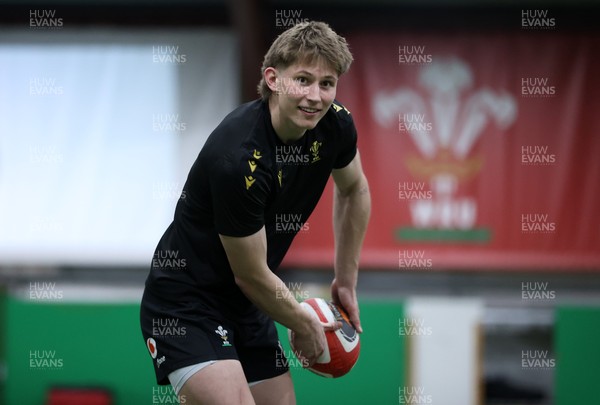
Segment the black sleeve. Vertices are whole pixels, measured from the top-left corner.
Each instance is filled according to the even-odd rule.
[[[218,233],[227,236],[241,237],[253,234],[260,230],[264,224],[264,214],[270,183],[267,172],[259,167],[254,172],[250,172],[247,160],[239,159],[232,157],[225,157],[215,163],[211,171],[210,180],[211,195],[214,214],[214,224]]]
[[[337,156],[334,162],[333,169],[341,169],[348,165],[354,158],[357,152],[357,132],[352,118],[350,114],[346,109],[344,108],[337,112],[340,120],[340,130]]]

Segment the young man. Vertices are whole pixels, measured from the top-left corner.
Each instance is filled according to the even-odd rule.
[[[370,212],[370,196],[357,149],[356,131],[349,111],[334,99],[339,77],[349,69],[352,59],[345,40],[321,22],[300,23],[283,33],[275,40],[264,59],[259,90],[262,99],[242,105],[227,116],[208,138],[189,174],[172,223],[159,242],[147,281],[141,308],[142,332],[152,357],[159,385],[171,383],[185,404],[295,404],[295,396],[289,372],[282,364],[283,354],[273,320],[294,331],[294,348],[305,364],[313,364],[324,349],[326,330],[337,329],[339,325],[323,324],[301,307],[275,273],[300,226],[282,228],[280,218],[301,218],[300,225],[306,221],[317,203],[331,174],[335,183],[334,205],[335,275],[331,286],[332,298],[345,308],[358,331],[362,333],[356,294],[359,255]]]

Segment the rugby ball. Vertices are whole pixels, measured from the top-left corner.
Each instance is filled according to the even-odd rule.
[[[312,366],[307,368],[313,372],[324,377],[335,378],[340,377],[346,374],[351,370],[358,360],[360,349],[360,342],[359,335],[350,321],[348,316],[342,308],[321,298],[310,298],[300,303],[303,308],[311,313],[323,322],[337,321],[342,323],[342,327],[335,331],[325,331],[326,345],[323,353]],[[288,329],[288,337],[292,348],[294,351],[292,335],[292,332]]]

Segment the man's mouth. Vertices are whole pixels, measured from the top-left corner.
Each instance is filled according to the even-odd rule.
[[[321,110],[314,108],[299,106],[298,108],[302,111],[308,114],[315,114],[321,111]]]

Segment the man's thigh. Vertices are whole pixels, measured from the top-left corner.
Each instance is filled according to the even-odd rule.
[[[290,372],[286,372],[286,373],[270,379],[264,380],[253,385],[250,388],[254,400],[257,405],[295,405],[296,401],[295,394]]]
[[[236,360],[218,360],[213,364],[202,369],[191,376],[183,385],[179,393],[180,403],[188,405],[228,405],[232,404],[249,405],[255,404],[252,394],[249,387],[240,362]]]

